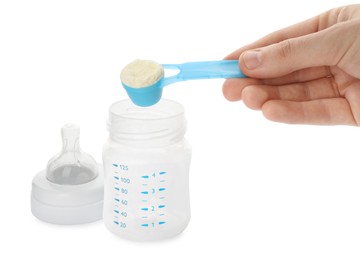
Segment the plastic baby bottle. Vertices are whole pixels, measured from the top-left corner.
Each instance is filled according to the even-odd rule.
[[[182,232],[186,227],[190,219],[189,184],[188,180],[191,155],[191,147],[184,138],[186,127],[186,121],[182,105],[171,100],[163,100],[151,107],[137,107],[129,100],[122,100],[111,105],[109,112],[108,127],[110,136],[103,148],[103,157],[105,180],[105,186],[103,219],[105,224],[110,231],[126,239],[142,241],[158,240],[172,237]]]

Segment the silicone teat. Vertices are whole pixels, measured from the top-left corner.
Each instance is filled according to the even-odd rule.
[[[246,77],[240,70],[238,60],[223,60],[215,61],[189,62],[181,64],[159,64],[153,61],[145,60],[135,60],[135,61],[127,65],[122,71],[120,76],[122,84],[133,103],[144,107],[154,105],[159,101],[162,95],[162,91],[163,87],[180,81],[199,79],[224,78],[242,78]],[[179,72],[175,75],[168,77],[164,77],[164,68],[167,69],[178,70]]]
[[[96,162],[92,156],[81,151],[79,141],[80,130],[78,126],[74,124],[67,124],[62,127],[62,135],[63,147],[61,152],[53,157],[47,164],[46,172],[46,176],[48,180],[54,183],[64,185],[75,185],[87,183],[94,179],[98,176],[98,167]]]

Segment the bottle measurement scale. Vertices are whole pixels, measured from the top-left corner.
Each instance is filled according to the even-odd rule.
[[[127,220],[132,213],[134,213],[129,210],[135,208],[131,204],[130,196],[132,196],[131,192],[136,192],[140,201],[134,202],[137,208],[135,211],[137,215],[132,218],[138,218],[137,225],[143,228],[154,228],[163,226],[167,223],[166,216],[166,194],[168,189],[166,185],[167,177],[169,173],[165,171],[153,172],[149,174],[140,175],[139,180],[134,181],[142,186],[137,189],[131,189],[132,180],[128,173],[128,166],[119,164],[113,163],[114,193],[114,224],[121,228],[126,229],[128,222]]]

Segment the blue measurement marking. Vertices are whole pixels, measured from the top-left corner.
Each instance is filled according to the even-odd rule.
[[[114,212],[118,214],[120,212],[118,210],[114,210]]]
[[[115,201],[119,202],[120,200],[117,198],[115,198]]]
[[[158,174],[163,175],[167,173],[168,172],[161,172]]]
[[[158,215],[160,216],[164,216],[166,214],[163,213],[161,214]]]
[[[160,182],[165,182],[165,180],[161,180]]]
[[[141,210],[146,211],[148,211],[148,208],[141,208]]]
[[[150,226],[148,225],[150,224],[141,224],[141,226],[146,227]]]
[[[159,225],[165,224],[167,222],[163,221],[158,222]]]
[[[117,226],[119,223],[120,222],[114,221],[114,222]]]
[[[117,176],[112,176],[117,180],[119,180],[119,177]]]
[[[167,189],[165,188],[159,188],[159,191],[165,191]]]
[[[164,199],[166,197],[159,197],[159,199]]]
[[[118,187],[114,187],[114,189],[119,191],[120,189]]]
[[[118,167],[118,164],[111,164],[115,167]]]
[[[144,219],[149,217],[147,216],[142,216],[143,219],[144,217]]]
[[[166,206],[164,205],[159,205],[158,208],[164,208]]]
[[[143,175],[145,176],[141,176],[141,178],[148,179],[150,177],[147,175]]]
[[[148,194],[148,191],[142,191],[141,194]]]

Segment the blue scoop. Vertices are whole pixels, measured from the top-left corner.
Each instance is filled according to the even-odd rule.
[[[122,84],[133,103],[143,107],[154,105],[159,101],[162,95],[162,89],[167,85],[186,80],[201,79],[224,78],[243,78],[247,77],[240,71],[238,60],[221,60],[219,61],[191,62],[180,64],[162,64],[163,69],[172,69],[179,70],[178,74],[168,77],[163,77],[155,83],[146,87],[134,88],[123,83]]]

